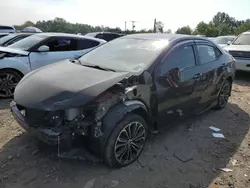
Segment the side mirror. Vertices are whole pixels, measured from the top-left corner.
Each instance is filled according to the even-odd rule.
[[[233,42],[231,41],[229,41],[228,40],[227,45],[229,45]]]
[[[44,45],[43,45],[39,47],[37,51],[40,52],[48,52],[50,50],[48,46]]]

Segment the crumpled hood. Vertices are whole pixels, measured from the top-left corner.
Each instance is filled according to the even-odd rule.
[[[72,63],[68,60],[61,62],[57,63],[46,66],[29,73],[23,78],[17,86],[15,90],[14,97],[15,102],[20,105],[30,108],[42,109],[51,111],[54,110],[64,109],[81,106],[85,104],[93,99],[97,96],[129,75],[129,72],[117,72],[105,71],[87,67],[77,64]]]
[[[0,47],[0,52],[4,52],[17,54],[22,55],[27,55],[30,53],[27,51],[25,51],[17,49],[6,47]]]
[[[231,45],[224,47],[225,50],[230,51],[248,51],[249,53],[250,49],[250,45]]]

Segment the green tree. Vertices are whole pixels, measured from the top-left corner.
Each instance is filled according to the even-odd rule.
[[[192,33],[192,28],[191,30],[190,26],[183,26],[185,27],[178,28],[176,32],[176,34],[184,34],[191,35]]]

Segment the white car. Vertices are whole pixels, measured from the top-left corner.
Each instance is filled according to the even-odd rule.
[[[215,38],[214,37],[214,41],[219,45],[222,47],[225,47],[231,43],[235,38],[235,36],[219,36]]]
[[[12,26],[10,26],[0,25],[0,33],[15,33],[16,31],[16,29]]]
[[[42,33],[38,34],[35,34],[19,41],[7,47],[0,47],[0,97],[3,98],[12,97],[14,92],[15,87],[24,75],[30,72],[43,66],[67,59],[72,59],[80,57],[94,48],[103,44],[107,42],[106,41],[99,39],[84,36],[68,34],[56,33]]]
[[[250,71],[250,32],[245,32],[241,34],[228,46],[224,47],[224,49],[230,53],[234,58],[235,60],[236,70],[249,71]]]

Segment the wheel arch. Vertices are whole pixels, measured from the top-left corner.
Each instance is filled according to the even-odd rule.
[[[149,124],[148,111],[146,107],[143,102],[136,100],[128,100],[117,104],[110,109],[108,110],[107,114],[103,117],[101,125],[101,128],[102,136],[98,137],[95,137],[95,128],[92,129],[90,139],[91,149],[96,153],[100,155],[103,155],[105,146],[106,146],[108,139],[110,135],[114,130],[115,127],[124,117],[125,116],[130,113],[134,113],[140,116],[145,120],[149,127],[151,126]]]
[[[1,71],[12,71],[17,73],[22,77],[25,75],[19,70],[12,68],[3,68],[1,69],[0,70]]]

